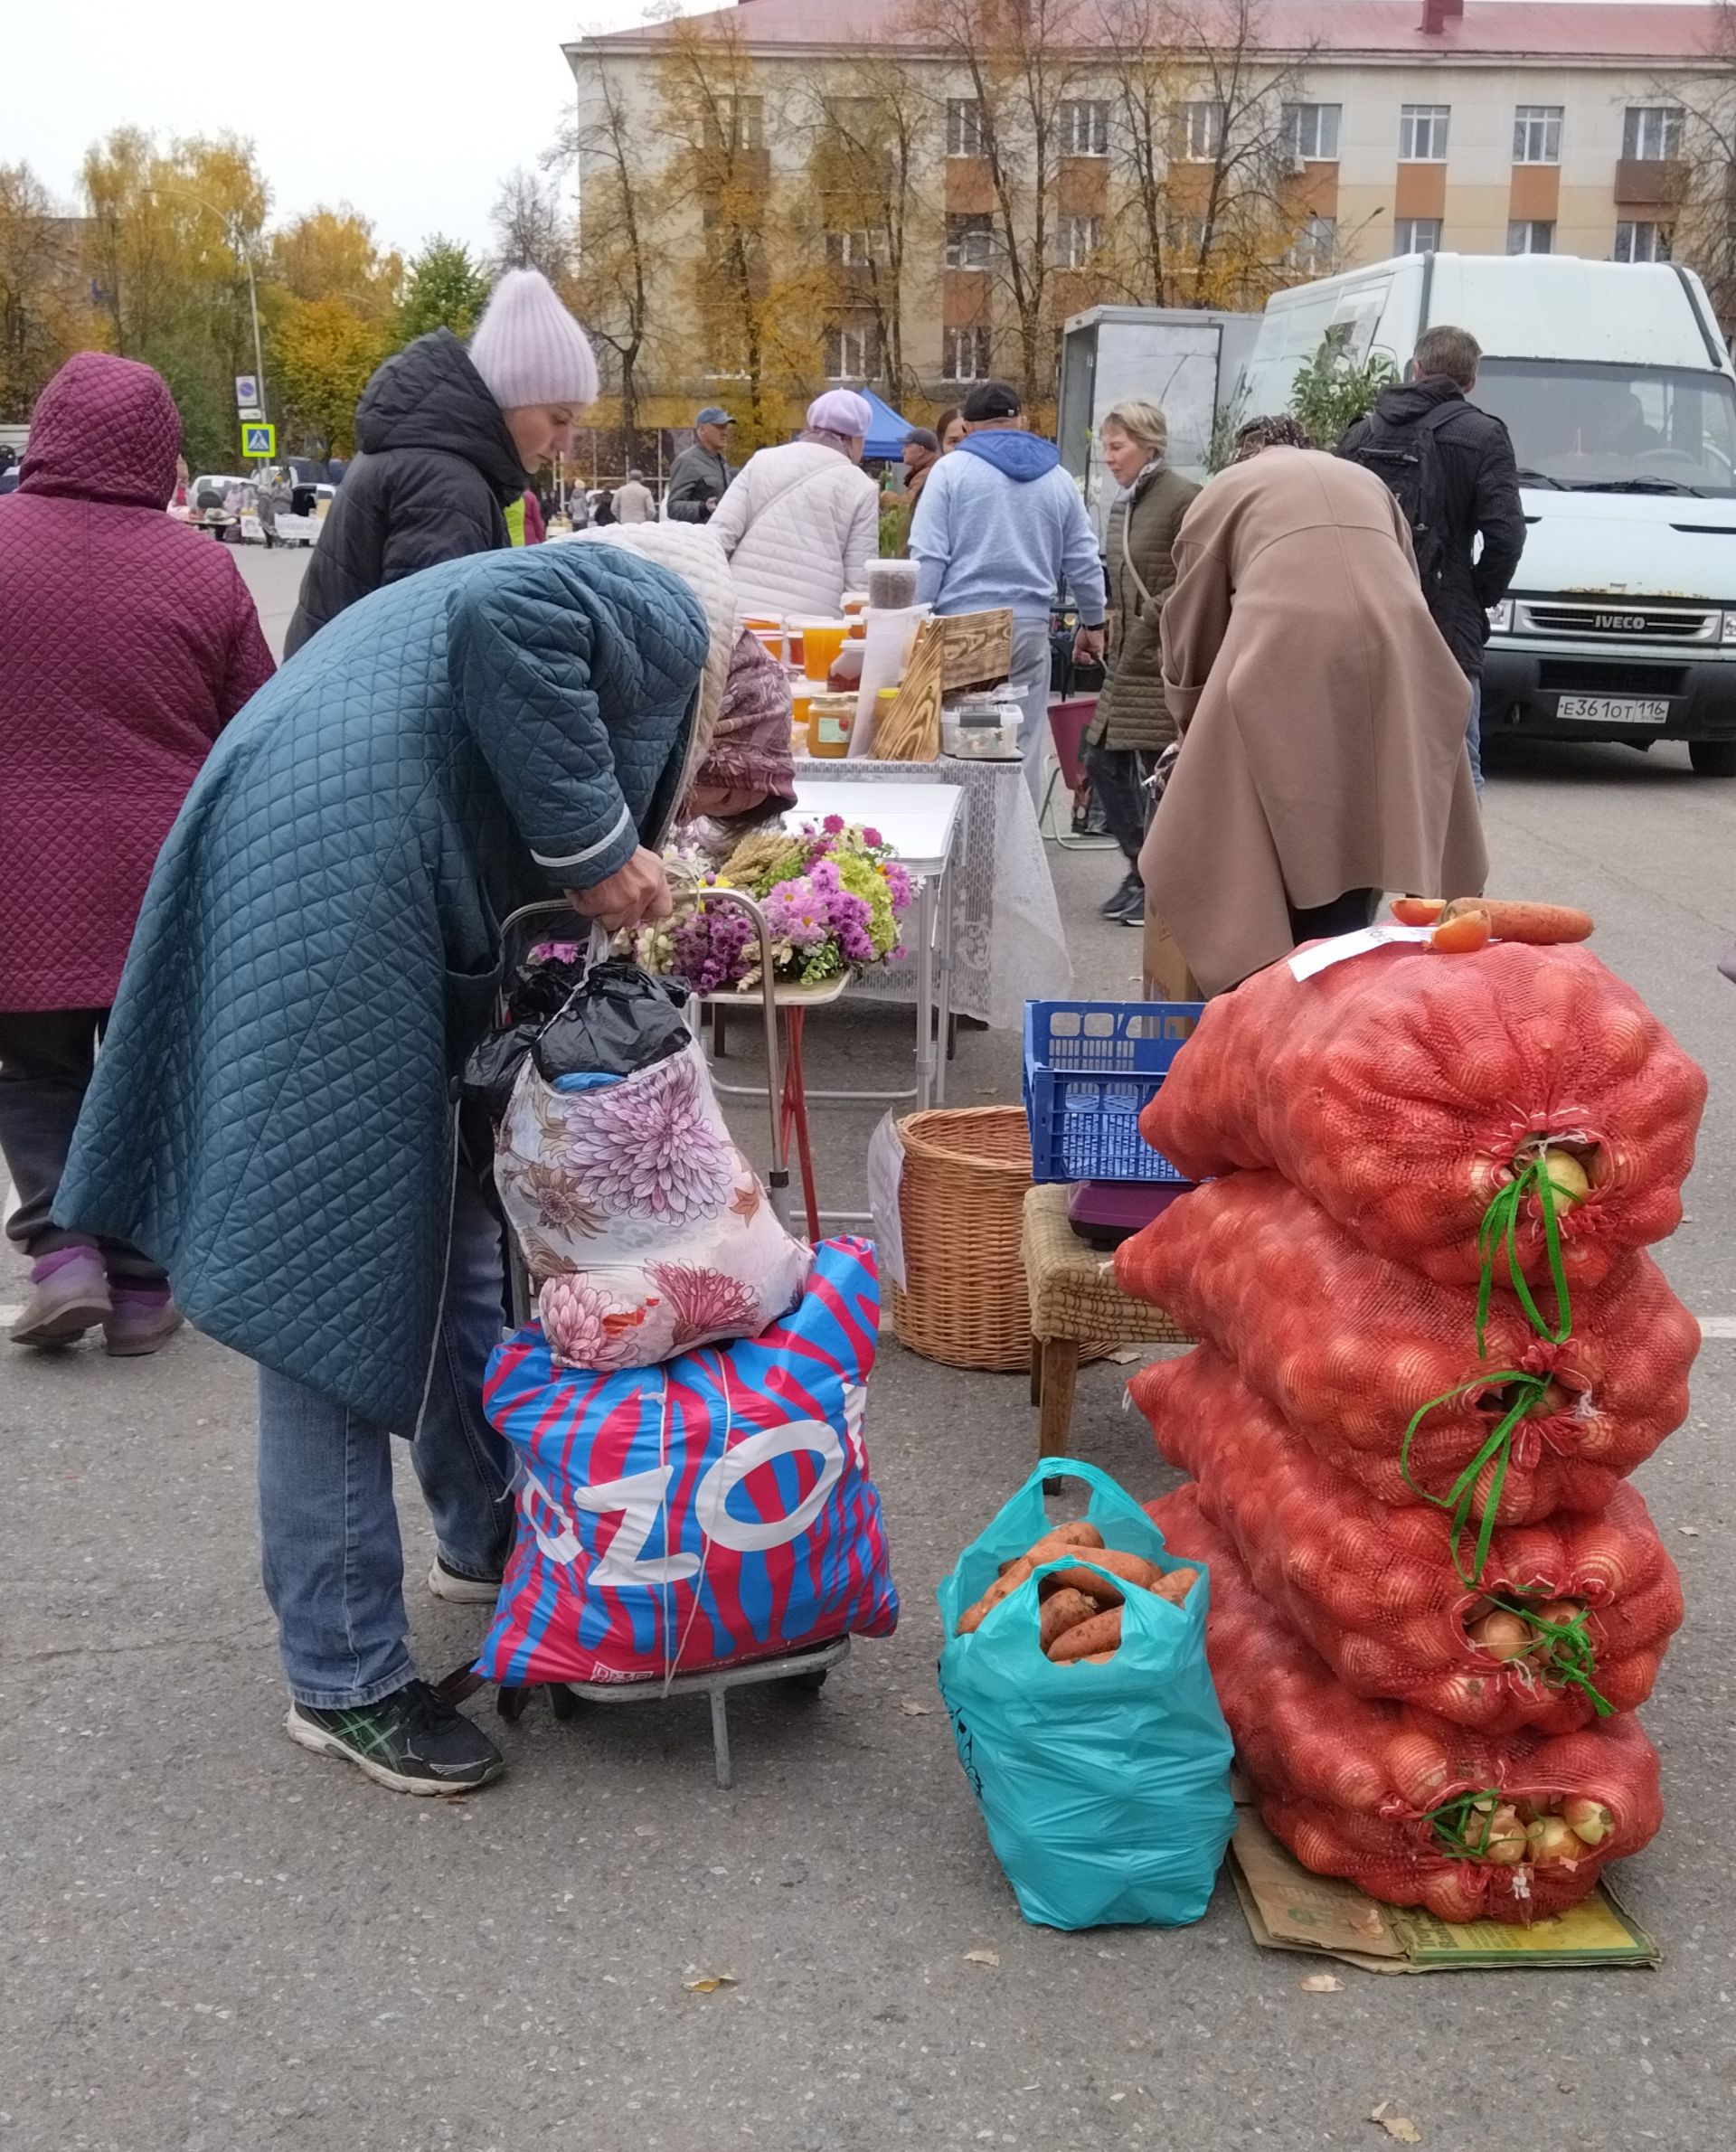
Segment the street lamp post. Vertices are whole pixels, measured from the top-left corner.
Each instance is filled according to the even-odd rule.
[[[266,406],[260,322],[258,304],[252,244],[241,223],[239,216],[224,211],[182,185],[159,184],[147,190],[152,200],[161,192],[181,195],[217,218],[242,258],[246,269],[260,411],[265,413]]]

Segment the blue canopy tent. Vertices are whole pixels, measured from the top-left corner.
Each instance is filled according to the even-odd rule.
[[[864,441],[863,458],[896,461],[901,458],[906,436],[912,429],[912,423],[903,418],[869,389],[860,392],[870,405],[873,414],[873,422]]]

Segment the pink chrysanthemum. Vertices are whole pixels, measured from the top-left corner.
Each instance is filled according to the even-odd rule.
[[[568,1273],[548,1279],[539,1294],[538,1312],[555,1364],[591,1371],[627,1365],[633,1354],[635,1335],[643,1318],[643,1310],[626,1319],[610,1307],[608,1298],[589,1278],[580,1273]]]
[[[619,1085],[584,1094],[585,1110],[569,1117],[563,1158],[578,1176],[580,1200],[605,1216],[635,1215],[684,1224],[714,1216],[725,1209],[735,1191],[734,1147],[708,1121],[702,1098],[696,1050],[687,1049]]]
[[[682,1351],[704,1341],[750,1335],[762,1326],[752,1288],[739,1279],[708,1267],[672,1263],[647,1265],[646,1273],[675,1315],[674,1351]]]

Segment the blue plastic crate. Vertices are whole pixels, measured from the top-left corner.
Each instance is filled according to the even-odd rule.
[[[1024,1095],[1030,1126],[1033,1180],[1040,1183],[1069,1183],[1086,1180],[1182,1183],[1187,1177],[1142,1140],[1137,1118],[1198,1021],[1204,1004],[1185,1002],[1031,1001],[1025,1004]]]

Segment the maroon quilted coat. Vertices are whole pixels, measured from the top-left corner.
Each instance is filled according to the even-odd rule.
[[[88,352],[72,357],[45,387],[35,408],[20,486],[0,500],[0,1011],[109,1006],[156,853],[219,731],[273,671],[252,601],[227,550],[164,514],[175,484],[181,422],[166,383],[147,365]]]

